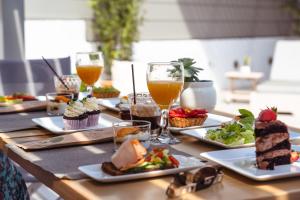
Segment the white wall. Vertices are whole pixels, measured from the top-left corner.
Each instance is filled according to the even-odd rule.
[[[244,56],[250,56],[252,59],[252,71],[256,71],[263,72],[265,75],[264,79],[268,79],[269,77],[271,67],[268,63],[269,58],[273,56],[273,53],[276,42],[279,38],[276,37],[272,38],[254,38],[232,39],[199,40],[168,40],[164,41],[160,40],[141,41],[134,46],[134,60],[142,62],[157,61],[168,61],[183,57],[188,57],[195,58],[199,67],[205,68],[205,70],[201,71],[200,78],[205,79],[211,79],[215,80],[218,87],[223,89],[228,87],[228,82],[224,76],[224,72],[234,70],[233,65],[234,61],[237,60],[242,64]],[[241,83],[242,86],[246,84]]]

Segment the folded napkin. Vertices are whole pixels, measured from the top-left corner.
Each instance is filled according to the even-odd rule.
[[[17,112],[25,112],[32,111],[45,110],[47,105],[47,102],[45,101],[26,101],[20,104],[15,104],[8,106],[4,107],[0,107],[0,114],[14,113]]]
[[[55,148],[80,145],[92,144],[102,142],[111,141],[113,137],[113,132],[112,128],[106,128],[108,129],[95,130],[79,132],[76,132],[71,134],[54,137],[48,139],[35,141],[31,142],[28,142],[20,144],[15,144],[18,146],[23,149],[27,151],[34,150],[38,150]]]

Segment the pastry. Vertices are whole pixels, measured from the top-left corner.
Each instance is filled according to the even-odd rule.
[[[256,163],[258,168],[261,169],[273,170],[274,166],[287,164],[291,164],[291,145],[289,139],[289,135],[287,126],[279,120],[277,120],[277,116],[276,109],[272,108],[273,109],[266,109],[261,111],[258,118],[255,123],[255,136],[256,158]]]
[[[67,106],[65,109],[65,111],[63,117],[64,127],[66,130],[70,130],[81,129],[86,128],[88,119],[88,114],[86,113],[86,109],[82,103],[78,101],[71,101]]]
[[[115,88],[111,86],[112,87],[100,87],[96,88],[98,87],[93,88],[92,95],[93,96],[97,98],[111,98],[118,97],[120,93],[120,91]]]
[[[176,127],[184,128],[185,127],[195,126],[199,126],[203,124],[207,117],[207,111],[203,109],[194,109],[194,110],[179,108],[174,109],[170,110],[169,115],[169,121],[171,126]]]
[[[101,111],[100,112],[99,106],[95,97],[90,97],[92,98],[84,98],[82,101],[83,104],[87,111],[88,118],[87,125],[88,126],[94,126],[98,125],[98,122]]]

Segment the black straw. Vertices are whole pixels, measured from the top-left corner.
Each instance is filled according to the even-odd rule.
[[[54,74],[66,88],[69,90],[68,86],[67,86],[61,78],[50,64],[42,55],[42,58],[50,69],[51,69]]]
[[[134,100],[134,104],[136,104],[136,96],[135,83],[134,70],[134,66],[135,65],[131,64],[132,75],[133,89]]]

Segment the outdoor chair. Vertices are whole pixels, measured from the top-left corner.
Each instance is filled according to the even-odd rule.
[[[0,95],[7,95],[11,94],[15,92],[23,92],[28,93],[32,95],[45,95],[46,93],[55,91],[53,77],[53,73],[42,59],[38,59],[36,60],[0,60]],[[70,63],[70,57],[64,57],[66,58],[48,59],[47,60],[54,68],[59,75],[66,74],[70,74],[71,70]]]

